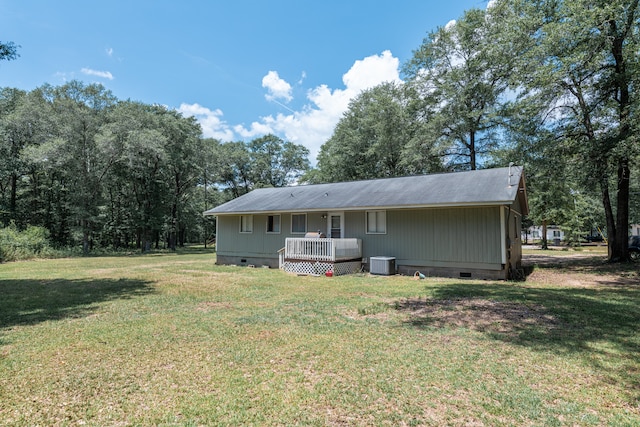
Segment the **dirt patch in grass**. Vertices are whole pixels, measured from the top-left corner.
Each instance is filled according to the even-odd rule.
[[[441,328],[448,327],[459,327],[484,332],[490,332],[517,336],[521,331],[535,327],[549,330],[560,326],[560,321],[544,307],[539,305],[531,305],[474,298],[434,299],[418,299],[407,299],[396,304],[397,309],[408,314],[410,323],[417,325],[427,325]]]
[[[550,332],[568,326],[551,310],[538,302],[502,301],[479,295],[444,298],[411,298],[395,302],[395,309],[407,316],[408,322],[416,326],[427,326],[441,328],[464,328],[485,333],[494,333],[515,337],[526,331]],[[580,253],[572,254],[550,254],[523,255],[523,264],[531,267],[531,272],[527,278],[527,283],[543,284],[545,287],[557,285],[568,288],[597,290],[632,289],[640,286],[640,266],[636,263],[607,263],[606,256]],[[359,313],[378,315],[377,313]]]
[[[597,264],[605,262],[606,258],[604,255],[596,255],[589,253],[576,252],[568,253],[549,251],[548,252],[542,251],[540,253],[532,254],[523,254],[523,264],[532,266],[535,265],[549,267],[561,267],[567,265],[579,263]]]
[[[553,284],[566,285],[579,288],[608,287],[622,286],[627,287],[640,287],[640,278],[637,273],[631,272],[627,274],[622,272],[614,273],[603,273],[596,275],[587,272],[552,269],[536,269],[526,280],[544,284]]]
[[[527,282],[550,284],[567,285],[579,287],[619,286],[632,287],[640,286],[640,266],[637,262],[621,263],[608,263],[605,255],[596,256],[587,254],[557,255],[551,254],[523,254],[523,265],[529,268],[531,273],[527,278]]]

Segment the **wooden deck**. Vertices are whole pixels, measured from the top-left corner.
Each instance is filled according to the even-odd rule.
[[[360,268],[362,256],[362,243],[360,239],[305,238],[286,238],[284,247],[279,252],[279,262],[280,268],[290,272],[305,274],[324,274],[331,269],[336,275],[349,273]]]
[[[300,260],[319,261],[336,262],[355,259],[362,257],[361,243],[361,239],[343,239],[321,238],[286,238],[285,245],[284,258],[288,260]]]

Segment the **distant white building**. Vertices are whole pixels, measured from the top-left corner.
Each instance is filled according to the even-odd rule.
[[[640,224],[632,224],[631,227],[631,235],[640,235]]]
[[[565,235],[563,230],[559,226],[553,225],[549,225],[547,228],[546,238],[548,243],[554,244],[558,244],[564,240]],[[534,240],[541,240],[543,237],[543,226],[532,226],[528,228],[529,237]],[[524,241],[524,235],[523,238]]]

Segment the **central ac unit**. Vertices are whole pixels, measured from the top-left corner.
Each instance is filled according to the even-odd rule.
[[[395,274],[395,257],[370,257],[370,267],[369,269],[371,274],[384,275],[391,275]]]

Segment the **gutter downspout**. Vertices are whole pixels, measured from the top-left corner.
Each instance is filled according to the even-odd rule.
[[[506,233],[505,209],[505,206],[500,206],[500,216],[501,238],[501,263],[505,269],[507,262]]]

